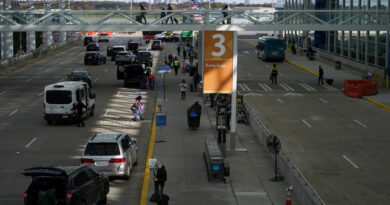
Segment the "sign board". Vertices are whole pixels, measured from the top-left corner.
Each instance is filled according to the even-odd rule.
[[[235,36],[233,31],[204,31],[203,38],[203,71],[203,93],[222,93],[229,94],[233,92],[233,71],[234,63],[233,59],[235,51],[234,44]]]
[[[159,65],[158,68],[158,73],[169,73],[171,69],[169,65]]]
[[[150,159],[149,160],[149,167],[150,171],[157,171],[157,159],[153,158],[152,158]]]
[[[167,124],[167,118],[166,113],[158,112],[160,113],[156,113],[156,125],[157,127],[162,126],[166,126]]]

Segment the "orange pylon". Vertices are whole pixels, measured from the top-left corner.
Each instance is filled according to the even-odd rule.
[[[287,191],[288,191],[287,194],[286,205],[292,205],[291,198],[291,196],[292,186],[288,188]]]

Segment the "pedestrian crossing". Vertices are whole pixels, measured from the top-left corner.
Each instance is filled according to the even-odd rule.
[[[276,85],[270,85],[266,83],[257,83],[259,84],[255,85],[252,83],[238,83],[238,90],[243,91],[255,91],[253,90],[260,91],[258,90],[263,91],[269,92],[276,91],[285,91],[287,92],[302,91],[302,90],[310,92],[316,92],[324,90],[336,92],[340,90],[332,86],[328,85],[323,85],[319,87],[318,88],[313,86],[306,83],[299,83],[291,85],[290,85],[286,83],[280,83]],[[247,85],[249,84],[250,86]]]

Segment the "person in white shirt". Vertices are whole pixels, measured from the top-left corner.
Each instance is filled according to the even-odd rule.
[[[185,100],[187,87],[187,84],[185,80],[186,79],[182,79],[182,80],[179,86],[180,87],[181,95],[182,100]]]

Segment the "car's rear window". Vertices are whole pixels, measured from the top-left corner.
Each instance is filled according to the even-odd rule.
[[[71,91],[65,90],[49,90],[51,91],[46,91],[46,102],[50,104],[68,104],[72,102],[72,95]]]
[[[119,147],[117,143],[88,143],[84,155],[89,156],[93,156],[116,155],[120,155],[120,152]]]
[[[113,51],[125,51],[124,48],[120,47],[115,47],[117,48],[113,48]]]
[[[127,53],[118,53],[118,55],[123,55],[124,56],[129,54]]]

